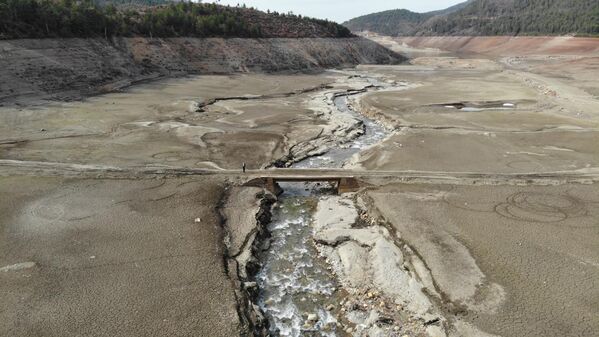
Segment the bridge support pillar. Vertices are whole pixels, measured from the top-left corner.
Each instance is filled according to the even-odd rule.
[[[265,183],[264,185],[266,189],[275,195],[277,195],[277,196],[282,193],[282,189],[281,188],[277,183],[274,178],[270,177],[266,177],[268,178],[265,178]]]
[[[350,177],[346,177],[348,178],[341,178],[339,179],[338,188],[338,194],[349,193],[358,191],[360,187],[358,182],[356,178]]]

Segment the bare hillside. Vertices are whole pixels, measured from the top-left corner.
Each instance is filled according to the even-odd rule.
[[[0,41],[0,101],[17,100],[21,97],[51,97],[61,99],[71,99],[91,94],[111,91],[138,81],[168,76],[180,76],[188,74],[206,74],[244,72],[308,72],[337,67],[377,63],[391,64],[403,61],[403,57],[369,40],[361,38],[279,39],[260,39],[182,38],[152,39],[140,38],[88,39],[27,39]]]

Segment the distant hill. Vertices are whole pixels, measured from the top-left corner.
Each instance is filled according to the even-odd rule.
[[[174,0],[93,0],[94,3],[101,5],[105,5],[126,6],[150,6],[161,5],[179,2]]]
[[[349,37],[353,36],[347,28],[334,22],[275,12],[267,13],[243,6],[233,7],[180,1],[152,0],[118,0],[114,1],[100,0],[0,0],[0,39],[71,37],[109,37],[118,36],[129,37],[133,36],[154,37],[250,37],[279,38]]]
[[[407,36],[416,34],[421,26],[428,20],[436,16],[442,16],[459,10],[465,7],[471,1],[468,1],[445,9],[426,13],[418,13],[403,9],[397,9],[361,16],[348,21],[342,24],[347,27],[352,31],[370,31],[385,35],[396,36]]]
[[[425,13],[416,13],[401,9],[376,13],[356,18],[343,24],[353,31],[370,31],[385,35],[397,36],[468,35],[562,35],[570,34],[587,35],[599,35],[599,0],[470,0],[444,10]]]
[[[432,16],[427,13],[418,13],[403,9],[395,9],[362,16],[354,18],[342,24],[354,32],[363,31],[368,31],[391,36],[413,35],[413,32],[416,32],[421,24]]]

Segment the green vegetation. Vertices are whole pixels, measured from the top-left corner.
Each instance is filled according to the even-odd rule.
[[[321,37],[341,37],[352,36],[348,29],[335,23],[323,20],[304,18],[289,14],[277,15],[277,24],[281,26],[263,30],[263,24],[269,17],[274,18],[275,14],[268,14],[251,9],[189,2],[181,2],[152,6],[147,5],[168,3],[164,0],[117,0],[118,7],[111,2],[86,0],[79,1],[69,0],[0,0],[0,39],[64,37],[110,37],[115,36],[184,37],[310,37],[314,35]],[[287,36],[285,25],[289,25],[301,23],[301,28],[295,28],[294,36]]]
[[[442,35],[451,34],[457,34],[472,31],[479,35],[551,35],[574,34],[599,34],[599,1],[595,0],[514,0],[510,1],[484,0],[478,0],[469,5],[462,10],[451,14],[429,25],[429,32]]]
[[[417,13],[402,9],[397,9],[366,15],[353,19],[343,24],[348,28],[355,31],[370,31],[385,35],[395,36],[408,34],[416,29],[416,27],[432,16],[427,13]]]
[[[566,34],[589,35],[599,35],[599,1],[595,0],[471,0],[443,11],[426,13],[415,13],[404,10],[380,12],[351,20],[345,24],[354,31],[367,30],[387,35],[523,35],[562,35]]]
[[[101,6],[90,0],[82,1],[62,0],[58,1],[46,0],[0,0],[0,34],[4,38],[82,37],[115,36],[131,36],[135,35],[165,37],[182,36],[233,36],[254,37],[261,36],[258,27],[251,27],[240,18],[236,12],[215,6],[182,2],[158,7],[147,7],[145,11],[119,9],[111,4]]]

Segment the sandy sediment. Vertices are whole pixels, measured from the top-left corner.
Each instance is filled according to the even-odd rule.
[[[402,333],[420,333],[425,331],[432,336],[441,336],[443,331],[441,318],[424,292],[422,282],[405,266],[411,262],[406,260],[404,254],[396,244],[396,240],[386,227],[375,221],[369,221],[368,217],[354,205],[354,200],[347,196],[321,197],[314,218],[314,239],[323,255],[331,264],[341,283],[350,294],[344,304],[341,314],[355,337],[365,333],[374,336],[398,335]],[[425,324],[434,320],[434,324]],[[405,325],[404,320],[411,322]]]
[[[560,171],[568,169],[589,169],[597,166],[597,154],[592,144],[597,142],[598,128],[596,82],[589,79],[588,73],[597,57],[595,50],[571,50],[580,54],[568,55],[568,39],[564,44],[564,54],[550,48],[533,57],[523,56],[516,67],[495,58],[494,54],[472,55],[466,58],[443,56],[420,57],[410,61],[416,66],[369,66],[361,67],[396,81],[406,81],[414,84],[402,91],[370,92],[355,102],[356,109],[380,121],[395,131],[393,135],[373,148],[368,149],[352,160],[352,166],[369,170],[425,170],[511,173]],[[389,44],[396,43],[396,51],[404,48],[391,38]],[[560,64],[565,71],[560,75],[555,71]],[[573,151],[555,151],[555,147],[569,149]]]
[[[364,333],[375,336],[394,336],[406,333],[424,333],[429,336],[493,336],[460,317],[459,312],[468,311],[495,313],[504,304],[506,292],[499,284],[489,282],[466,247],[452,236],[439,229],[432,231],[417,223],[410,227],[395,213],[391,224],[383,217],[389,215],[384,196],[373,192],[368,194],[322,197],[314,217],[314,240],[322,254],[331,265],[340,282],[349,293],[343,304],[340,321],[347,325],[354,336],[360,336]],[[425,201],[442,200],[446,194],[442,192],[432,193],[406,193],[406,197]],[[385,318],[385,323],[381,324],[381,317]]]
[[[481,336],[482,332],[474,332],[473,327],[491,334],[504,336],[553,334],[568,325],[567,335],[584,335],[592,330],[597,318],[587,300],[592,291],[592,279],[597,273],[597,251],[590,248],[597,237],[595,231],[597,194],[595,185],[561,184],[554,186],[496,186],[492,188],[473,185],[454,187],[446,185],[424,184],[415,185],[393,184],[365,193],[370,214],[379,214],[424,263],[418,275],[430,274],[431,283],[420,277],[433,303],[439,306],[448,322],[448,334]]]
[[[196,335],[225,337],[239,336],[240,327],[234,294],[223,264],[222,232],[215,209],[223,189],[222,180],[209,177],[191,177],[168,179],[106,179],[69,177],[25,177],[16,174],[0,178],[0,297],[3,306],[0,315],[0,336],[29,336],[42,334],[59,336],[140,335]]]

